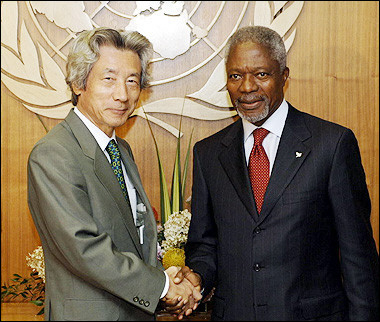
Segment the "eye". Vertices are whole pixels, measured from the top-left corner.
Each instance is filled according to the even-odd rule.
[[[230,79],[234,80],[238,80],[242,77],[238,74],[230,74],[229,77]]]
[[[139,86],[140,84],[139,80],[135,78],[129,78],[129,80],[128,78],[126,82],[127,84],[127,85],[135,87]]]
[[[264,72],[260,72],[256,75],[260,78],[264,78],[270,75],[269,74],[269,73]]]

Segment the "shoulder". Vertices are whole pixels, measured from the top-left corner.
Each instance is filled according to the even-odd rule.
[[[52,164],[58,162],[58,159],[65,159],[67,163],[72,159],[76,159],[83,154],[78,140],[73,133],[70,126],[69,126],[64,119],[62,122],[58,124],[49,131],[46,135],[36,142],[29,156],[29,160],[43,160],[48,161],[49,159]],[[69,158],[68,155],[72,155]]]
[[[322,118],[311,114],[306,112],[301,111],[289,104],[289,110],[287,122],[294,128],[299,127],[305,125],[312,135],[323,136],[340,136],[344,134],[353,134],[352,130],[342,125]]]
[[[243,135],[243,131],[242,122],[240,118],[239,119],[226,127],[211,135],[196,142],[194,146],[198,149],[201,148],[206,148],[208,149],[214,147],[214,148],[219,146],[219,144],[223,142],[228,141],[235,139],[238,135]]]
[[[39,140],[36,142],[33,148],[32,153],[36,151],[37,150],[45,148],[53,148],[56,146],[70,144],[70,138],[72,141],[72,137],[67,130],[67,128],[62,123],[66,121],[62,121],[62,122],[58,124],[53,128],[44,136]]]

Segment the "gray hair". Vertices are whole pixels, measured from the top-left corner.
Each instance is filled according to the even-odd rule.
[[[74,41],[67,60],[66,71],[67,72],[66,81],[71,90],[72,94],[71,101],[75,107],[78,102],[78,97],[73,90],[73,85],[81,89],[85,89],[88,76],[94,64],[99,58],[99,50],[102,45],[110,45],[116,48],[126,50],[130,50],[136,53],[140,57],[142,71],[140,83],[140,88],[143,89],[149,86],[150,77],[148,68],[149,62],[153,55],[153,48],[148,39],[136,31],[117,30],[105,27],[101,27],[91,30],[87,30],[80,33]]]
[[[238,44],[246,42],[251,42],[256,43],[265,47],[269,50],[272,59],[278,62],[280,66],[280,71],[283,72],[286,67],[286,61],[287,55],[285,46],[283,41],[280,35],[275,31],[267,27],[261,26],[248,26],[240,29],[235,32],[230,38],[227,44],[226,53],[226,64],[227,62],[232,48]]]

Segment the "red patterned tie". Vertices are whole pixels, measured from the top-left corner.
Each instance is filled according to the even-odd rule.
[[[249,160],[249,166],[248,168],[251,184],[255,199],[258,213],[260,213],[264,199],[265,192],[269,181],[269,161],[265,151],[262,145],[263,140],[269,132],[269,131],[263,128],[259,128],[253,131],[254,141],[254,145],[251,152]]]

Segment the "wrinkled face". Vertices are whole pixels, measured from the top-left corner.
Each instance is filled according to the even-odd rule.
[[[279,63],[271,58],[267,48],[258,44],[251,42],[245,42],[236,45],[232,48],[226,65],[227,77],[227,88],[232,102],[236,108],[239,115],[258,126],[262,125],[265,121],[280,105],[284,97],[283,92],[283,88],[290,71],[287,67],[281,74]]]
[[[136,53],[129,50],[121,50],[114,47],[105,45],[100,47],[100,53],[98,61],[94,64],[88,76],[85,89],[73,88],[75,93],[79,95],[77,108],[105,133],[110,137],[115,128],[124,124],[133,112],[137,104],[140,93],[141,65],[139,57]]]

